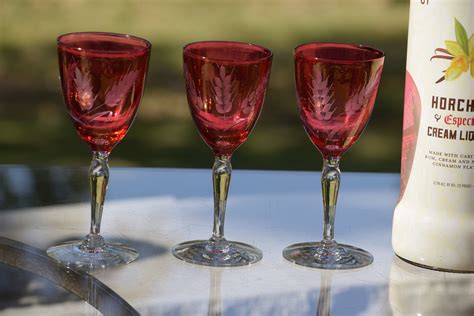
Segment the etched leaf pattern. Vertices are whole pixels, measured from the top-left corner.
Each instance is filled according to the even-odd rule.
[[[359,113],[364,106],[367,105],[374,92],[377,88],[377,85],[380,79],[381,74],[381,70],[378,70],[373,78],[369,78],[368,81],[361,85],[362,86],[351,95],[345,105],[345,112],[347,116],[352,116]]]
[[[361,86],[357,91],[352,94],[348,100],[345,105],[345,112],[347,116],[352,116],[358,113],[361,109],[363,105],[367,103],[370,96],[367,92],[368,92],[366,88],[368,86]]]
[[[244,115],[248,115],[252,113],[255,105],[256,103],[257,95],[256,91],[254,91],[252,92],[242,100],[241,106],[242,112]]]
[[[233,84],[231,75],[226,75],[225,66],[219,66],[219,76],[213,80],[213,90],[215,98],[216,109],[218,113],[223,114],[230,112],[232,108],[233,95],[232,90]]]
[[[130,90],[134,84],[139,73],[136,69],[133,71],[127,72],[124,76],[110,87],[105,94],[104,103],[109,107],[115,107],[119,105],[122,105],[126,98]]]
[[[186,82],[188,86],[187,90],[190,96],[191,102],[192,104],[200,110],[204,109],[204,104],[202,100],[200,95],[199,95],[192,77],[188,71],[186,71]]]
[[[94,104],[96,97],[94,97],[93,89],[90,75],[87,71],[83,74],[77,66],[73,64],[71,67],[74,71],[73,84],[74,84],[76,93],[75,96],[76,101],[78,102],[82,110],[86,111],[91,109]]]
[[[139,70],[131,71],[126,74],[110,87],[105,94],[103,103],[94,107],[94,104],[98,96],[94,96],[91,74],[86,71],[81,71],[77,65],[73,63],[70,70],[73,74],[73,83],[76,91],[75,98],[79,105],[82,111],[86,112],[79,116],[71,115],[74,120],[84,124],[101,118],[113,116],[113,111],[109,110],[100,110],[104,105],[111,108],[122,106],[126,99],[138,76]]]
[[[313,114],[316,119],[325,121],[330,120],[335,110],[336,109],[332,109],[334,102],[334,93],[332,84],[329,84],[329,78],[323,79],[322,71],[316,67],[313,71],[313,77],[311,78],[310,87],[311,92],[310,101],[312,103],[314,110]]]
[[[266,86],[266,83],[258,85],[257,86],[255,90],[254,90],[242,100],[241,104],[241,108],[242,114],[247,115],[245,116],[250,116],[254,111],[259,99],[262,95]]]

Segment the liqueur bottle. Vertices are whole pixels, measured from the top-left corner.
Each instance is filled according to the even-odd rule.
[[[413,263],[434,269],[454,271],[474,272],[474,34],[474,0],[411,0],[404,109],[400,199],[394,212],[392,244],[398,256]]]

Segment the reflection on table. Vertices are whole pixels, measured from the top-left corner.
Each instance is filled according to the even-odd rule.
[[[404,261],[396,256],[393,261],[390,274],[389,293],[390,304],[394,315],[449,315],[470,316],[474,315],[474,278],[472,274],[452,273],[442,273],[414,266]]]
[[[436,272],[416,267],[395,258],[391,246],[391,228],[392,212],[398,196],[398,175],[344,173],[336,219],[337,241],[358,245],[375,255],[375,263],[363,269],[330,272],[301,267],[282,259],[281,251],[287,244],[320,239],[322,220],[319,172],[288,172],[234,171],[228,208],[226,230],[227,237],[255,245],[264,252],[263,260],[254,266],[226,269],[200,267],[180,262],[169,253],[169,249],[178,242],[206,237],[212,225],[212,207],[211,176],[208,170],[159,169],[135,169],[115,168],[112,173],[104,215],[103,235],[113,241],[123,241],[139,250],[141,256],[138,261],[124,267],[94,272],[93,276],[105,284],[142,315],[417,315],[436,315],[435,310],[455,315],[474,315],[474,275]],[[0,186],[14,187],[15,198],[0,198],[0,231],[3,236],[43,250],[63,240],[82,237],[89,224],[89,208],[86,170],[70,168],[47,168],[1,167],[0,173],[9,177],[0,177]],[[28,307],[46,307],[52,311],[77,303],[66,293],[57,295],[66,299]],[[37,186],[45,187],[49,193],[37,194]]]

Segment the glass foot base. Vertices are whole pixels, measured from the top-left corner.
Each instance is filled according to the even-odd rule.
[[[205,240],[199,240],[184,242],[177,245],[172,249],[172,254],[177,258],[186,262],[205,266],[224,267],[246,266],[258,262],[262,257],[262,252],[258,249],[250,245],[244,243],[224,240],[219,241]]]
[[[139,255],[137,251],[121,244],[107,243],[103,246],[89,249],[84,247],[84,241],[74,241],[46,249],[47,255],[70,269],[77,270],[88,271],[101,268],[107,268],[127,264],[137,259]]]
[[[328,246],[322,242],[306,242],[289,246],[283,250],[283,257],[289,261],[299,265],[313,268],[339,270],[360,268],[369,265],[373,262],[373,257],[368,251],[348,245],[334,243]]]

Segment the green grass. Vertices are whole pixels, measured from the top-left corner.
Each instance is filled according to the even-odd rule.
[[[188,112],[182,76],[181,51],[183,45],[193,41],[211,39],[253,42],[269,47],[274,53],[271,81],[263,111],[255,130],[244,145],[236,151],[233,161],[236,168],[313,170],[320,168],[320,157],[305,134],[298,117],[294,90],[292,50],[297,44],[313,41],[328,41],[360,43],[380,48],[386,52],[386,65],[373,116],[365,133],[343,159],[343,170],[384,171],[398,171],[399,167],[408,7],[404,1],[345,1],[287,0],[273,1],[231,0],[105,1],[74,0],[66,1],[40,0],[3,0],[0,6],[0,122],[0,163],[35,164],[86,165],[89,158],[88,150],[76,136],[66,114],[59,88],[55,39],[59,34],[76,31],[107,31],[133,34],[147,38],[154,43],[146,90],[136,121],[126,138],[114,151],[111,161],[113,165],[176,167],[210,167],[212,155],[197,133]]]

